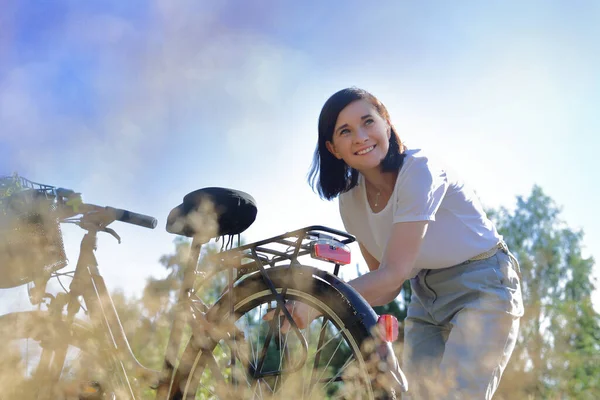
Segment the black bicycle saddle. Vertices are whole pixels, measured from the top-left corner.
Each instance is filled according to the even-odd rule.
[[[244,192],[238,190],[216,187],[208,187],[188,193],[183,199],[183,203],[171,210],[167,219],[166,230],[170,233],[191,237],[200,234],[213,238],[222,236],[239,234],[247,229],[254,222],[257,212],[256,202],[252,196]]]

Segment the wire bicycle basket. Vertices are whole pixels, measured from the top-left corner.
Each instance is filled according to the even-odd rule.
[[[66,266],[67,262],[57,211],[56,194],[56,188],[52,186],[33,182],[16,174],[11,176],[0,176],[0,288],[10,288],[25,284],[39,278],[49,277],[52,273]]]

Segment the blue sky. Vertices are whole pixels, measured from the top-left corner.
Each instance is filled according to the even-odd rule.
[[[252,193],[259,205],[258,219],[245,235],[249,241],[316,223],[342,228],[335,203],[320,201],[305,182],[316,139],[316,121],[323,102],[338,89],[354,85],[369,89],[386,104],[403,139],[444,159],[476,189],[486,207],[512,206],[516,195],[526,195],[538,183],[563,209],[563,217],[571,227],[585,230],[585,253],[600,259],[600,218],[596,210],[600,164],[595,150],[599,148],[600,68],[600,3],[593,1],[488,1],[435,2],[384,1],[371,4],[356,1],[304,2],[261,1],[249,2],[146,1],[54,2],[8,0],[0,20],[0,174],[16,171],[33,180],[80,190],[88,202],[127,208],[158,217],[159,229],[152,231],[122,225],[115,226],[123,237],[122,246],[102,237],[98,257],[109,287],[137,294],[148,277],[165,273],[157,259],[172,249],[172,237],[163,230],[167,213],[188,191],[207,186],[233,187]],[[80,232],[65,228],[68,254],[75,261]]]

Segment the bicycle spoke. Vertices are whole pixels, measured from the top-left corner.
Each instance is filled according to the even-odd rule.
[[[319,337],[317,345],[319,345],[323,340],[326,332],[326,328],[327,318],[323,317],[321,328],[319,332]],[[318,350],[315,354],[313,368],[311,371],[311,382],[314,378],[314,373],[318,367],[319,362],[321,353]]]
[[[325,343],[317,349],[316,353],[320,352],[320,351],[337,337],[341,335],[342,333],[347,332],[347,329],[343,329],[343,330],[338,331],[338,333],[333,336]]]
[[[335,376],[330,379],[323,387],[323,390],[330,384],[340,377],[345,370],[351,363],[353,359],[352,354],[348,359],[343,365]]]
[[[251,339],[249,342],[251,350],[252,356],[253,361],[256,363],[256,357],[253,344]],[[246,317],[247,321],[249,319],[249,315],[247,313]],[[250,332],[248,331],[247,330],[246,335],[249,335]],[[250,324],[247,324],[247,327],[250,327]],[[258,352],[258,349],[257,350]]]
[[[279,381],[280,375],[277,375],[274,383],[273,390],[273,392],[274,394],[277,388],[277,384]]]
[[[287,343],[287,335],[285,335],[285,341],[282,346],[282,343],[283,339],[281,335],[281,330],[279,330],[279,347],[280,351],[279,368],[280,372],[283,368],[283,363],[284,353]],[[273,390],[276,390],[280,377],[280,375],[277,375],[274,383]]]
[[[290,331],[288,331],[285,335],[285,339],[282,347],[280,344],[280,354],[279,371],[283,371],[283,361],[288,348],[287,345]],[[279,375],[276,378],[275,384],[274,385],[274,389],[276,389],[277,383],[281,377],[281,381],[283,378]],[[296,307],[296,303],[294,302],[292,307],[291,314],[292,315],[293,315]],[[280,339],[281,337],[281,330],[279,330],[280,334]]]
[[[318,381],[320,381],[321,378],[326,371],[330,364],[333,359],[333,356],[332,356],[325,367],[323,369],[317,380]],[[334,354],[336,353],[342,343],[342,341],[340,341],[337,346],[334,352]],[[309,392],[309,396],[312,392],[312,391],[316,385],[316,382],[311,388]]]
[[[270,391],[274,394],[275,392],[273,387],[272,389],[268,382],[264,379],[263,380],[264,383]]]
[[[260,380],[258,380],[257,383],[258,389],[260,393],[260,397],[262,400],[263,396],[262,391],[262,386],[260,382]]]

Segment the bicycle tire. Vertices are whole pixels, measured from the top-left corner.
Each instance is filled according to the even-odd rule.
[[[361,314],[348,298],[327,281],[317,278],[323,275],[323,271],[308,266],[294,266],[273,268],[268,270],[269,277],[280,294],[287,287],[286,299],[305,302],[321,312],[327,317],[351,351],[355,361],[354,368],[348,375],[354,375],[353,379],[346,378],[341,385],[337,385],[339,398],[376,399],[394,397],[386,389],[377,384],[377,380],[372,374],[377,371],[377,360],[373,351],[371,330],[375,322],[375,315],[373,311]],[[214,392],[204,387],[212,372],[205,361],[200,361],[203,355],[193,337],[182,355],[177,376],[182,378],[179,382],[179,393],[173,398],[178,399],[218,398],[223,399],[234,398],[238,399],[245,398],[242,393],[254,398],[261,386],[260,378],[253,389],[248,390],[235,385],[218,388],[213,385]],[[206,314],[207,320],[213,322],[227,319],[229,312],[229,300],[233,299],[234,309],[238,322],[244,317],[263,305],[275,303],[275,296],[259,274],[255,273],[238,284],[233,291],[233,298],[226,293]],[[213,353],[230,350],[227,356],[231,356],[231,345],[224,345],[222,341],[208,346]],[[265,391],[270,388],[271,394],[265,394],[265,398],[272,398],[277,392],[277,378],[270,384],[264,377]],[[323,398],[331,395],[331,388],[317,393],[310,391],[307,398]],[[291,392],[280,387],[276,398],[288,396]],[[258,355],[259,347],[257,341],[256,352],[250,343],[253,358]],[[341,283],[338,278],[329,274],[328,280]],[[249,358],[245,360],[240,360],[238,364],[251,364]],[[229,369],[228,376],[241,375]],[[280,349],[280,368],[284,358]],[[311,337],[311,327],[314,323],[308,327],[308,336]],[[291,330],[286,337],[284,346],[286,346]],[[292,394],[292,398],[299,398],[297,392]],[[339,372],[332,378],[339,379]],[[323,347],[314,353],[325,351]],[[347,368],[347,360],[341,368]],[[327,389],[328,382],[322,389]],[[306,377],[303,370],[303,381]],[[317,326],[321,321],[316,320]],[[251,385],[250,379],[246,384]],[[330,368],[327,363],[325,369]],[[302,394],[306,398],[303,388]]]

